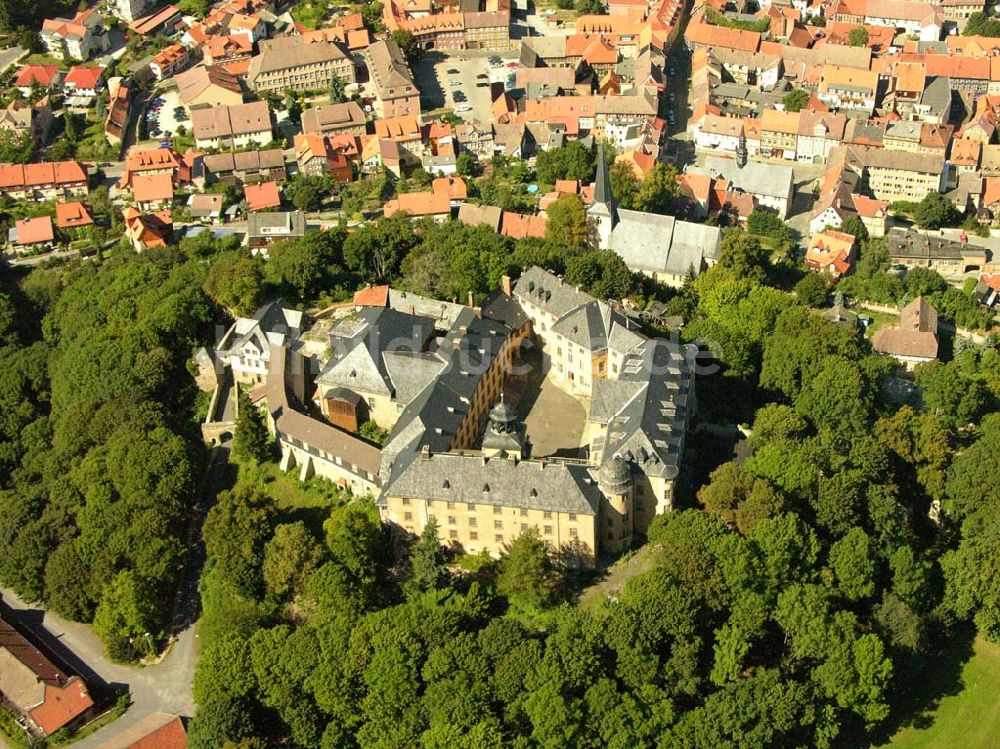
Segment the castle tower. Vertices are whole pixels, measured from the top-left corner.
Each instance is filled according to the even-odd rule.
[[[619,553],[629,549],[632,543],[634,511],[634,492],[630,466],[621,456],[615,456],[603,463],[598,472],[598,485],[604,497],[600,515],[600,543],[606,552]]]
[[[736,151],[736,160],[738,168],[742,168],[746,165],[748,157],[748,152],[745,133],[741,130],[737,148]]]
[[[609,249],[611,231],[618,222],[617,207],[612,190],[602,141],[598,147],[594,197],[593,203],[587,210],[588,215],[595,225],[599,249]]]
[[[513,458],[519,460],[524,457],[525,447],[525,440],[522,427],[517,418],[516,414],[501,394],[500,399],[489,414],[489,424],[484,434],[482,442],[482,451],[484,456],[488,458],[497,457]]]

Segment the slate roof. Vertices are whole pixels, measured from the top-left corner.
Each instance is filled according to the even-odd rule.
[[[453,500],[469,503],[590,515],[597,515],[601,494],[592,470],[586,465],[539,460],[512,461],[505,458],[486,459],[476,455],[452,453],[432,453],[426,456],[417,456],[385,489],[383,496],[412,497],[430,500]]]

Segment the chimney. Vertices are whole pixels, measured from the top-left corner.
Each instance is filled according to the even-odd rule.
[[[564,283],[564,279],[562,275],[558,275],[560,276],[557,276],[557,281],[558,287],[562,287]]]
[[[471,308],[474,307],[474,302],[473,293],[470,289],[467,293],[467,306]]]
[[[422,446],[421,452],[421,456],[423,460],[430,460],[430,446],[426,444]]]
[[[501,286],[504,293],[509,296],[512,295],[512,286],[510,277],[504,274],[501,278]]]

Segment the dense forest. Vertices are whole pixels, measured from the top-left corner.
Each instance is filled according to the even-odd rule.
[[[705,480],[692,481],[688,506],[655,521],[643,550],[644,564],[614,599],[577,598],[586,581],[550,559],[538,537],[526,533],[501,560],[451,558],[428,533],[401,556],[393,555],[370,500],[334,492],[305,515],[290,513],[275,500],[273,452],[261,445],[260,421],[241,421],[232,484],[216,498],[201,530],[208,557],[202,580],[201,660],[194,684],[198,710],[190,729],[192,747],[661,747],[864,746],[907,719],[902,697],[944,645],[974,627],[1000,641],[1000,586],[994,573],[1000,547],[1000,354],[995,347],[958,346],[948,362],[923,366],[916,376],[921,396],[902,406],[885,396],[893,363],[872,353],[864,338],[808,309],[788,265],[774,265],[755,237],[730,230],[718,266],[672,293],[631,275],[615,256],[586,249],[578,202],[567,201],[549,238],[515,243],[483,229],[387,219],[352,232],[333,230],[277,245],[266,263],[227,242],[200,237],[163,252],[37,269],[24,276],[5,270],[0,310],[0,582],[75,619],[92,622],[116,659],[132,659],[156,647],[144,633],[167,634],[173,593],[185,562],[204,456],[196,426],[198,400],[186,366],[195,347],[211,343],[217,324],[279,293],[305,305],[345,297],[364,282],[384,282],[442,297],[484,296],[503,276],[533,262],[555,269],[600,297],[660,298],[687,322],[683,334],[716,354],[721,371],[698,381],[701,420],[750,424],[749,457],[706,467]],[[936,280],[918,275],[891,292],[904,295]],[[703,463],[708,452],[698,435],[691,438],[692,459]]]

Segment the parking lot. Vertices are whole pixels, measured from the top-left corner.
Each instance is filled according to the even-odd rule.
[[[484,122],[492,122],[490,80],[504,81],[505,73],[513,74],[514,68],[503,67],[513,60],[513,53],[498,54],[502,59],[500,67],[492,67],[487,55],[458,54],[451,56],[445,56],[439,53],[431,53],[414,65],[414,73],[417,85],[421,93],[421,110],[432,110],[449,109],[467,121],[478,120]]]
[[[180,106],[179,94],[176,88],[159,93],[154,99],[155,103],[163,102],[154,119],[149,119],[149,110],[142,116],[147,117],[147,125],[148,141],[159,141],[171,137],[164,134],[168,133],[175,135],[179,126],[183,126],[187,132],[191,133],[191,124],[190,119],[178,119],[174,109]],[[155,129],[160,131],[158,135],[151,134]],[[183,117],[187,117],[186,111]]]

